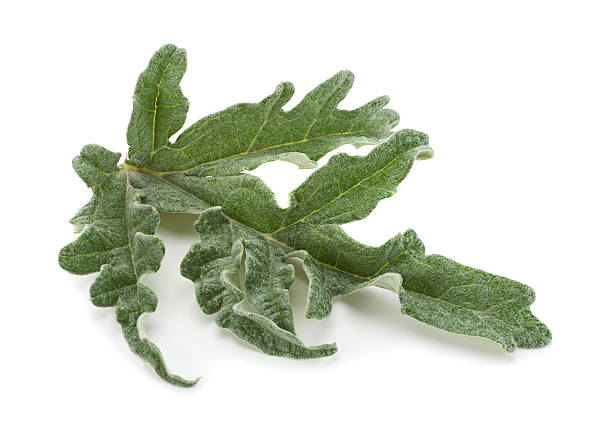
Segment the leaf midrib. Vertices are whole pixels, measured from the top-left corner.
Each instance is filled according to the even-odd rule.
[[[132,244],[132,240],[130,236],[130,227],[128,219],[129,197],[129,190],[130,186],[129,173],[128,169],[124,169],[126,181],[125,200],[125,209],[126,231],[128,240],[128,244],[133,273],[134,273],[134,285],[137,289],[136,294],[136,299],[138,303],[138,307],[139,311],[143,311],[141,306],[140,295],[138,289],[138,282],[139,278],[136,267],[136,263]]]
[[[157,171],[146,167],[140,168],[125,164],[123,164],[133,170],[159,176],[173,174],[181,174],[195,170],[201,167],[214,164],[223,161],[240,157],[244,157],[268,150],[285,147],[321,139],[328,137],[332,137],[354,135],[367,132],[369,129],[362,129],[353,131],[327,134],[310,138],[304,138],[297,141],[282,143],[277,145],[264,147],[258,149],[245,151],[232,155],[206,162],[197,165],[183,170],[163,171]],[[154,153],[156,153],[165,149],[178,151],[187,147],[175,148],[171,146],[165,146]]]
[[[153,158],[155,149],[156,121],[158,110],[159,112],[158,102],[160,94],[160,87],[165,77],[166,72],[171,66],[172,59],[179,50],[180,49],[175,49],[168,59],[168,61],[163,70],[159,80],[156,86],[157,94],[156,92],[155,101],[153,114],[152,135],[152,145],[149,160],[150,162]]]
[[[99,298],[110,293],[119,292],[131,287],[137,286],[139,278],[136,267],[136,262],[134,256],[134,252],[132,244],[132,240],[130,237],[130,226],[128,220],[129,196],[130,181],[129,180],[129,172],[128,168],[124,167],[124,171],[126,180],[125,201],[124,213],[126,226],[127,240],[127,244],[112,249],[112,250],[106,252],[111,252],[119,249],[123,249],[127,247],[130,254],[130,260],[134,277],[134,283],[126,285],[101,293],[91,299]],[[137,290],[136,297],[139,310],[142,310],[141,306],[140,297]]]
[[[224,213],[230,222],[240,226],[259,235],[263,238],[282,247],[291,251],[296,251],[296,248],[278,240],[268,233],[262,232],[243,223]],[[158,175],[146,173],[153,177],[171,186],[208,207],[213,207],[211,205],[177,185],[165,179]],[[325,266],[343,273],[365,280],[369,280],[371,278],[362,276],[340,269],[332,265],[323,262],[319,260],[318,261]],[[132,171],[143,172],[143,170],[134,167],[128,164],[124,164],[124,166],[127,170]],[[163,211],[163,209],[158,208]],[[168,212],[172,211],[164,211]]]
[[[381,274],[386,267],[398,258],[405,255],[410,257],[416,262],[428,268],[437,269],[431,265],[424,262],[410,252],[406,249],[387,262],[372,276],[363,276],[343,270],[333,265],[324,262],[318,259],[316,261],[329,268],[365,281],[369,280]],[[289,250],[296,251],[296,248],[278,240],[269,233],[262,232],[243,223],[231,217],[224,212],[224,214],[230,222],[254,232],[268,241]],[[450,302],[450,301],[419,292],[409,291],[421,296],[426,297],[438,302],[442,302],[471,312],[477,315],[482,319],[486,317],[490,317],[486,312],[500,304],[515,300],[513,299],[505,300],[483,311],[475,310]],[[150,174],[155,178],[171,186],[192,198],[211,208],[211,205],[177,185],[155,174]],[[124,164],[125,169],[140,172],[144,171],[128,164]]]
[[[360,186],[365,182],[373,178],[380,173],[383,172],[401,156],[403,156],[417,149],[416,147],[407,151],[403,151],[396,155],[382,167],[352,185],[344,191],[342,191],[335,197],[318,208],[310,212],[299,219],[292,222],[286,225],[284,224],[272,233],[272,235],[284,230],[300,222],[309,223],[304,221],[309,217],[319,212],[328,207],[348,193]]]

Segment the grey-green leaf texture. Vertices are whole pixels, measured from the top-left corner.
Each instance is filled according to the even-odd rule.
[[[397,293],[401,313],[447,331],[492,339],[509,352],[518,347],[533,348],[545,346],[551,340],[550,330],[529,311],[536,295],[526,284],[462,265],[441,255],[426,255],[423,244],[411,229],[376,247],[367,246],[349,237],[339,226],[369,216],[380,200],[393,195],[416,161],[433,157],[426,134],[412,130],[391,131],[399,119],[397,113],[384,107],[389,101],[385,95],[351,111],[336,108],[354,83],[350,71],[341,71],[311,91],[291,111],[282,110],[294,93],[293,84],[284,82],[259,103],[241,103],[201,119],[178,135],[174,144],[170,140],[184,125],[189,104],[179,85],[186,69],[186,51],[168,44],[157,51],[137,81],[127,136],[129,148],[125,164],[117,165],[120,155],[96,145],[86,145],[72,163],[76,172],[93,192],[93,197],[71,220],[79,237],[61,250],[59,260],[61,267],[75,274],[99,273],[90,289],[92,303],[102,307],[115,307],[117,320],[132,351],[149,363],[161,378],[180,387],[197,383],[169,373],[158,348],[141,334],[138,321],[156,308],[157,296],[144,284],[145,275],[158,271],[165,251],[162,241],[154,235],[160,220],[158,212],[199,214],[194,226],[201,240],[190,248],[181,265],[181,274],[194,282],[195,299],[205,314],[215,314],[216,323],[266,354],[302,359],[333,355],[337,349],[334,343],[307,347],[296,335],[288,291],[295,278],[295,267],[303,267],[309,282],[306,318],[321,319],[332,313],[332,299],[373,285]],[[281,209],[271,189],[260,179],[245,172],[266,162],[284,160],[303,168],[316,168],[318,159],[344,144],[376,144],[366,156],[334,155],[291,193],[289,206]]]
[[[144,275],[158,271],[164,252],[164,246],[161,240],[154,235],[160,220],[158,212],[151,206],[142,203],[142,194],[129,183],[129,175],[126,169],[116,166],[121,154],[111,152],[97,145],[87,145],[73,161],[75,171],[93,192],[93,198],[77,214],[73,220],[76,229],[83,231],[76,240],[62,248],[59,255],[59,264],[68,271],[77,274],[100,272],[90,288],[90,299],[94,305],[102,307],[115,307],[117,320],[132,351],[148,362],[162,379],[179,386],[193,386],[198,380],[187,380],[169,373],[158,348],[140,333],[138,323],[143,314],[155,311],[158,297],[143,282]]]

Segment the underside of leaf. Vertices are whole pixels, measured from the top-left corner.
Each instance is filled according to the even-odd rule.
[[[234,223],[221,213],[221,207],[213,207],[203,212],[194,227],[201,237],[201,242],[192,246],[181,266],[181,273],[195,282],[196,297],[203,311],[208,314],[217,313],[216,321],[219,326],[228,329],[240,338],[267,354],[295,358],[311,358],[331,355],[337,351],[334,343],[307,348],[295,335],[292,312],[289,303],[288,290],[295,276],[292,266],[281,262],[286,250],[257,233]],[[247,299],[256,312],[249,312],[245,307]]]

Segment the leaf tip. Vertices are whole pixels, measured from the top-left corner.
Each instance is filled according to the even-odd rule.
[[[196,377],[195,379],[187,381],[186,382],[187,385],[184,386],[188,388],[194,387],[197,383],[198,384],[202,377]]]
[[[354,81],[354,75],[350,70],[346,69],[338,72],[330,79],[333,81],[340,81],[341,79],[341,84],[346,84],[348,85],[347,90],[348,91],[352,85]]]

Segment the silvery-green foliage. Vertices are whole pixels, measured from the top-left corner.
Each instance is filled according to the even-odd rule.
[[[381,200],[393,195],[416,161],[433,157],[426,135],[410,129],[389,133],[398,120],[397,113],[383,108],[389,100],[382,96],[351,112],[336,108],[353,84],[351,72],[341,71],[308,94],[290,112],[282,109],[294,92],[291,83],[281,83],[273,93],[257,104],[239,104],[201,119],[180,134],[174,144],[168,139],[184,125],[189,104],[179,86],[186,68],[186,51],[169,44],[157,51],[137,82],[132,115],[127,134],[129,149],[126,163],[117,167],[119,155],[94,145],[87,145],[72,165],[95,195],[71,220],[80,236],[60,251],[60,266],[76,274],[100,272],[90,290],[93,304],[113,308],[130,348],[153,367],[160,377],[178,386],[190,386],[196,383],[168,373],[158,348],[140,334],[138,322],[144,313],[154,312],[158,300],[142,280],[144,274],[157,271],[164,253],[163,243],[153,235],[160,220],[157,211],[200,214],[194,226],[201,240],[192,246],[181,264],[181,274],[193,281],[197,300],[204,314],[216,314],[216,323],[265,353],[294,358],[318,358],[336,353],[335,343],[308,347],[296,335],[288,293],[298,262],[310,281],[305,317],[319,320],[331,314],[332,299],[372,285],[397,292],[402,313],[447,331],[490,338],[509,352],[516,347],[542,347],[550,341],[550,331],[530,311],[535,292],[524,284],[462,265],[440,255],[426,255],[424,246],[411,229],[378,247],[365,246],[348,236],[339,225],[366,217]],[[366,156],[335,155],[291,193],[289,207],[280,208],[272,191],[259,178],[242,173],[268,161],[285,160],[303,167],[316,167],[316,161],[326,153],[346,143],[378,145]]]
[[[77,214],[72,220],[77,231],[83,231],[76,240],[62,248],[59,255],[59,264],[68,271],[77,274],[100,272],[90,288],[90,296],[93,304],[102,307],[115,307],[117,320],[132,351],[149,363],[162,378],[173,384],[181,386],[193,386],[198,380],[186,380],[168,372],[158,348],[140,333],[138,323],[143,314],[155,311],[158,297],[143,282],[143,275],[158,271],[164,252],[164,245],[158,237],[153,236],[159,224],[159,214],[153,207],[142,203],[142,194],[130,184],[127,170],[116,166],[121,154],[111,152],[97,145],[87,145],[73,161],[73,166],[76,172],[93,192],[93,197]]]
[[[217,313],[216,321],[219,326],[230,330],[237,336],[268,354],[296,358],[312,358],[331,355],[337,351],[334,343],[307,348],[295,335],[292,311],[289,303],[288,290],[295,276],[293,266],[282,262],[282,258],[288,253],[286,249],[257,232],[235,223],[222,214],[220,207],[211,207],[203,212],[194,226],[202,238],[200,243],[193,245],[181,264],[181,273],[195,282],[196,297],[203,311],[209,314]],[[256,312],[249,312],[246,303]]]
[[[534,299],[533,289],[521,283],[464,266],[442,256],[425,254],[424,246],[412,230],[393,238],[378,248],[366,246],[347,236],[338,224],[366,217],[379,200],[391,195],[410,169],[414,159],[431,157],[425,134],[403,129],[363,157],[351,157],[342,153],[333,157],[290,194],[290,206],[285,209],[279,207],[272,192],[261,180],[249,175],[209,178],[181,176],[170,179],[146,177],[155,183],[141,186],[147,200],[157,208],[176,212],[180,207],[172,207],[173,201],[181,205],[192,199],[206,205],[221,205],[224,213],[235,223],[233,228],[258,232],[270,246],[277,245],[278,253],[265,259],[266,263],[296,258],[301,259],[309,281],[306,317],[318,319],[326,317],[331,311],[331,299],[373,285],[398,292],[403,313],[445,330],[492,339],[511,352],[516,347],[541,347],[550,341],[550,331],[528,310]],[[260,275],[260,285],[271,285],[272,277]],[[163,181],[168,183],[163,190],[158,190]],[[197,280],[192,273],[185,275],[193,280]],[[276,299],[279,303],[283,298],[277,295]],[[153,189],[157,195],[149,197]],[[198,296],[201,307],[203,298]]]
[[[292,97],[295,88],[288,82],[280,83],[273,93],[258,103],[241,103],[203,118],[185,130],[173,144],[168,139],[180,129],[186,118],[188,103],[179,86],[186,68],[186,55],[184,50],[168,44],[156,52],[145,71],[139,76],[133,99],[134,106],[127,134],[129,147],[128,163],[142,169],[162,173],[186,173],[190,175],[230,175],[245,170],[253,169],[265,162],[276,160],[291,161],[304,168],[316,167],[316,161],[328,152],[344,144],[367,144],[376,143],[388,136],[399,119],[397,113],[384,107],[389,101],[388,97],[382,96],[352,111],[340,110],[336,108],[352,86],[354,78],[350,71],[341,71],[306,95],[298,105],[286,113],[282,108]]]

